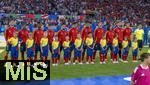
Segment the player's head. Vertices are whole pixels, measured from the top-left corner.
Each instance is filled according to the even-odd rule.
[[[88,27],[90,27],[91,24],[90,21],[86,21],[86,22],[85,26]]]
[[[38,28],[37,24],[34,24],[34,28]]]
[[[117,27],[121,27],[122,25],[122,23],[120,22],[116,22]]]
[[[134,34],[133,36],[133,41],[136,42],[137,40],[136,36]]]
[[[45,37],[46,39],[47,35],[47,31],[45,31],[43,35],[43,37]]]
[[[39,24],[38,27],[38,29],[42,29],[43,25],[42,27],[42,24]]]
[[[98,25],[99,28],[103,27],[102,26],[102,22],[99,22]]]
[[[62,30],[66,30],[66,24],[63,24],[61,28]]]
[[[140,55],[140,59],[138,59],[142,61],[140,62],[145,62],[143,63],[150,65],[150,53],[144,53]]]
[[[75,29],[78,25],[78,23],[77,22],[73,22],[73,26]]]
[[[118,38],[118,36],[119,35],[115,34],[114,38]]]
[[[92,33],[90,31],[88,34],[89,37],[92,37]]]
[[[9,25],[10,27],[14,27],[15,23],[15,21],[13,20],[11,21],[10,21]]]
[[[124,37],[124,40],[127,41],[127,37]]]
[[[16,30],[13,34],[13,37],[17,37],[18,36],[18,32]]]
[[[102,37],[104,40],[106,38],[105,34],[103,34]]]
[[[58,35],[56,33],[54,36],[54,40],[58,41]]]
[[[66,36],[65,38],[68,42],[69,40],[69,36]]]
[[[142,25],[140,25],[142,24],[138,25],[138,29],[142,29]]]
[[[33,36],[32,37],[32,33],[28,33],[30,34],[28,35],[31,40]]]
[[[79,32],[77,35],[78,40],[80,37],[81,39],[81,34]]]
[[[130,27],[130,23],[126,23],[126,27]]]

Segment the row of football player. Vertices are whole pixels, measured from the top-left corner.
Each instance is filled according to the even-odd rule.
[[[24,53],[27,47],[31,49],[27,49],[27,51],[28,57],[33,56],[32,52],[29,51],[34,50],[35,50],[34,55],[35,61],[37,57],[37,52],[40,51],[42,55],[41,56],[43,55],[46,60],[47,58],[47,56],[45,56],[49,53],[46,51],[50,48],[51,53],[53,48],[52,46],[52,42],[55,41],[54,35],[55,36],[57,35],[59,43],[59,45],[62,51],[63,45],[65,43],[66,37],[69,37],[70,50],[72,51],[75,49],[75,45],[74,44],[78,34],[82,34],[81,35],[81,37],[83,45],[83,50],[82,55],[83,57],[85,53],[85,49],[87,49],[88,45],[85,46],[86,40],[89,40],[92,45],[95,46],[94,49],[95,50],[93,54],[94,57],[95,55],[97,50],[99,50],[101,46],[100,47],[100,42],[102,38],[103,34],[106,38],[106,42],[107,48],[111,48],[111,52],[113,49],[113,40],[116,34],[117,38],[119,47],[119,56],[121,59],[121,51],[123,39],[127,38],[129,45],[132,43],[130,43],[131,39],[131,30],[129,24],[126,25],[128,26],[124,29],[121,28],[121,24],[123,23],[117,23],[117,27],[115,29],[111,29],[111,26],[110,29],[105,33],[104,34],[104,30],[102,27],[102,22],[99,22],[97,30],[96,28],[93,34],[91,28],[87,25],[82,29],[81,33],[79,33],[78,28],[77,30],[77,25],[75,22],[73,28],[70,29],[68,33],[66,30],[63,29],[66,28],[62,26],[62,29],[57,32],[59,33],[55,33],[50,29],[50,25],[49,28],[49,30],[45,32],[40,28],[42,28],[40,24],[39,25],[35,25],[36,30],[34,30],[33,34],[29,35],[29,32],[24,26],[23,29],[18,32],[17,30],[16,29],[13,25],[8,28],[5,32],[5,36],[7,43],[7,51],[5,57],[5,59],[7,59],[9,51],[11,50],[11,56],[13,56],[14,58],[12,59],[16,59],[15,57],[18,57],[18,52],[15,51],[16,48],[18,51],[18,43],[20,40],[21,44],[20,48],[22,60],[23,58],[24,60]],[[144,32],[141,28],[143,27],[138,27],[140,28],[135,31],[135,36],[138,40],[138,44],[141,49],[142,47],[142,41]],[[88,39],[89,35],[87,34],[91,34],[92,36],[93,41],[92,43],[90,39]],[[28,39],[29,37],[30,36],[34,39],[32,40]],[[18,38],[14,38],[15,35]],[[17,31],[18,33],[18,36],[16,33]],[[34,43],[34,46],[31,44]],[[93,53],[88,52],[91,54]],[[95,43],[95,45],[92,44]],[[112,52],[111,55],[113,54]],[[32,50],[31,48],[32,46]]]

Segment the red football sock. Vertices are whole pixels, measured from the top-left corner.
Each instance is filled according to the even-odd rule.
[[[117,55],[114,54],[113,57],[113,61],[117,61],[118,59],[117,60]]]
[[[86,57],[86,62],[89,62],[89,56]]]
[[[96,50],[93,55],[93,60],[95,60],[96,54]]]
[[[82,61],[84,61],[84,54],[86,53],[82,52]]]
[[[54,59],[54,64],[58,63],[57,62],[57,59],[55,57]]]
[[[74,57],[73,59],[73,63],[76,61],[77,57]]]
[[[35,54],[34,59],[35,60],[37,60],[37,54]]]
[[[111,52],[110,55],[111,59],[113,59],[113,52]]]
[[[104,55],[100,54],[100,62],[103,62],[103,56]]]
[[[9,59],[8,58],[8,54],[5,55],[5,60]]]
[[[104,60],[107,60],[107,55],[105,55],[104,58]]]
[[[125,55],[125,62],[127,59],[128,55]]]
[[[21,52],[21,57],[23,61],[24,59],[24,52]]]
[[[93,57],[90,57],[90,62],[93,62]]]
[[[54,58],[52,58],[52,64],[54,64],[55,60],[54,62]]]
[[[78,60],[79,64],[81,62],[81,58],[79,56]]]
[[[47,61],[47,55],[45,58],[45,61]]]
[[[125,61],[125,55],[122,55],[122,60]]]

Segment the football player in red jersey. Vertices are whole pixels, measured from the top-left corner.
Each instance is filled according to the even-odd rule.
[[[52,43],[54,36],[55,33],[54,32],[51,27],[53,24],[54,23],[50,23],[49,25],[48,23],[48,28],[47,33],[49,41],[49,49],[52,54]]]
[[[90,22],[88,21],[86,21],[86,26],[84,26],[81,32],[81,37],[83,42],[83,46],[82,57],[82,63],[84,60],[85,53],[86,49],[86,46],[85,41],[88,36],[89,35],[87,34],[92,32],[92,29],[90,27]]]
[[[64,23],[61,28],[62,29],[58,31],[58,39],[60,43],[60,53],[62,51],[63,47],[62,45],[65,40],[65,37],[68,36],[68,32],[66,30],[66,25]],[[58,59],[58,63],[60,63],[60,55],[59,53]]]
[[[70,45],[71,45],[70,48],[71,51],[70,51],[72,55],[72,51],[74,50],[75,47],[74,44],[75,40],[77,37],[77,35],[79,31],[78,32],[78,27],[76,26],[78,26],[76,21],[75,23],[74,21],[73,26],[69,31],[69,33]]]
[[[35,53],[34,60],[37,60],[37,56],[39,50],[40,53],[40,59],[41,57],[41,52],[40,45],[40,41],[43,35],[44,31],[42,29],[42,25],[40,24],[39,24],[37,29],[37,25],[35,25],[36,30],[33,32],[33,36],[35,43]]]
[[[102,27],[102,22],[100,22],[98,23],[98,27],[99,28],[95,29],[94,34],[94,38],[96,45],[95,43],[94,49],[93,60],[95,60],[96,52],[98,50],[100,50],[100,41],[102,37],[104,34],[104,29]]]
[[[12,20],[9,24],[9,27],[5,30],[4,35],[6,42],[9,40],[7,39],[11,39],[9,38],[13,37],[14,32],[18,31],[17,30],[14,26],[15,22],[13,21]],[[7,43],[6,48],[6,53],[4,57],[5,57],[5,60],[7,60],[9,52],[11,49],[11,45],[8,43]]]
[[[114,30],[115,34],[119,35],[118,36],[119,48],[119,57],[121,60],[121,56],[122,52],[121,53],[122,47],[122,42],[124,38],[123,31],[124,31],[122,27],[121,29],[121,27],[123,23],[121,22],[117,22],[116,24],[117,26]]]
[[[125,38],[126,36],[127,38],[129,43],[129,47],[131,47],[131,35],[132,31],[130,27],[130,23],[126,23],[126,28],[124,29],[124,33],[123,33]]]
[[[108,26],[108,31],[107,29],[106,36],[107,46],[107,50],[111,49],[109,50],[111,51],[110,55],[112,61],[113,58],[113,42],[112,44],[115,34],[112,28],[112,26]],[[107,58],[104,59],[107,60]]]
[[[26,26],[23,26],[21,30],[20,30],[18,34],[20,42],[21,42],[20,47],[21,57],[23,61],[24,59],[24,53],[26,50],[26,40],[28,39],[29,31],[30,30],[27,30]]]

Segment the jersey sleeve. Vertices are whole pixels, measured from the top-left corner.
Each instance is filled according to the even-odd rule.
[[[134,83],[136,81],[138,77],[139,71],[138,67],[136,67],[131,75],[131,79]]]

